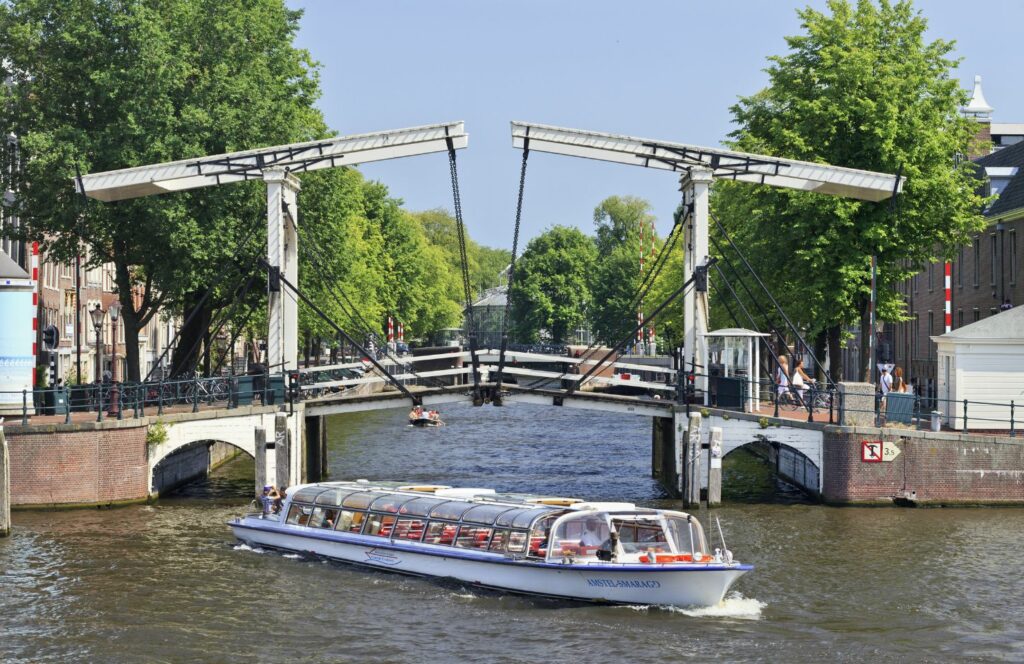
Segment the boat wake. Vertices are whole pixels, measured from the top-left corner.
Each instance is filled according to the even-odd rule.
[[[233,546],[233,550],[238,551],[249,551],[254,553],[261,554],[266,552],[265,550],[259,547],[252,547],[247,544],[243,543],[239,543]]]
[[[724,600],[715,606],[682,608],[674,606],[636,605],[624,605],[620,607],[641,612],[652,610],[662,610],[673,613],[677,613],[696,618],[727,618],[749,620],[759,620],[767,604],[753,598],[747,598],[737,592],[729,594]]]
[[[749,620],[759,620],[767,604],[754,598],[747,598],[737,592],[728,594],[725,599],[716,606],[687,608],[666,607],[667,610],[676,611],[688,616],[702,618],[708,617],[715,618],[729,618]]]

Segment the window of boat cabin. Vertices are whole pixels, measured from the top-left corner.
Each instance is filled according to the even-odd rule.
[[[466,511],[467,512],[474,504],[460,501],[449,501],[440,504],[432,509],[430,513],[431,519],[441,519],[453,521],[458,521]]]
[[[296,504],[293,503],[290,509],[286,520],[286,524],[295,525],[307,525],[311,514],[313,510],[313,506]]]
[[[443,499],[433,498],[416,498],[403,504],[399,510],[399,514],[406,515],[426,517],[430,514],[430,510],[439,505],[447,501]]]
[[[487,550],[493,529],[489,527],[465,524],[460,527],[456,540],[455,546],[459,548],[466,548],[482,550]]]
[[[605,517],[591,513],[572,518],[559,524],[550,534],[549,555],[555,557],[567,555],[586,557],[595,557],[599,548],[610,549],[610,531]],[[588,530],[592,531],[587,543],[581,544],[581,539]]]
[[[507,551],[511,553],[522,553],[526,550],[528,538],[528,533],[525,531],[511,531],[509,537],[507,547]]]
[[[427,543],[442,545],[452,545],[455,539],[458,527],[456,524],[448,523],[440,521],[432,521],[428,523],[423,541]]]
[[[394,527],[394,538],[407,540],[418,541],[422,538],[425,527],[425,520],[418,518],[399,518]]]
[[[292,501],[294,502],[313,503],[318,495],[330,490],[320,486],[314,485],[303,488],[292,496]]]
[[[400,508],[405,503],[415,499],[409,496],[400,494],[391,494],[377,497],[368,508],[372,511],[388,513],[398,513]]]
[[[338,520],[336,529],[340,531],[344,531],[352,533],[360,533],[366,516],[366,512],[358,512],[350,510],[342,510]]]
[[[530,532],[530,541],[528,549],[529,554],[535,556],[544,557],[547,551],[549,542],[550,530],[554,522],[561,514],[561,512],[553,512],[543,516],[534,522]]]
[[[337,522],[339,510],[335,508],[323,507],[318,506],[314,508],[307,525],[314,528],[320,528],[333,529]]]
[[[342,500],[347,496],[357,491],[354,489],[332,488],[320,493],[314,500],[315,504],[320,505],[331,506],[338,507],[342,505]]]
[[[490,551],[496,551],[501,552],[505,550],[509,535],[509,531],[505,529],[496,529],[493,535],[490,543],[488,547]]]
[[[342,502],[342,507],[353,509],[367,509],[370,504],[379,494],[375,494],[367,492],[356,492],[345,497]]]
[[[472,507],[462,515],[462,519],[463,523],[471,523],[485,525],[493,525],[498,516],[515,508],[504,505],[481,504]]]
[[[670,536],[676,546],[677,553],[707,553],[707,547],[703,532],[699,523],[695,521],[689,521],[685,518],[668,516],[666,520]]]
[[[624,553],[656,552],[667,553],[671,552],[668,540],[660,522],[654,519],[632,520],[613,519],[613,524],[619,536],[619,543]],[[690,550],[688,541],[685,548],[677,548],[677,552],[687,552]]]
[[[496,519],[494,524],[498,527],[512,527],[514,519],[521,515],[533,512],[534,510],[530,508],[516,508],[500,514]]]
[[[369,513],[367,517],[367,522],[363,530],[363,535],[368,535],[384,537],[390,537],[392,529],[398,517],[391,515],[386,515],[375,513]]]

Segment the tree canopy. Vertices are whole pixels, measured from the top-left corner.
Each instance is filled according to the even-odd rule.
[[[570,340],[577,329],[588,324],[587,318],[591,306],[590,281],[596,258],[595,242],[576,228],[555,226],[531,240],[516,266],[515,280],[510,289],[512,328],[513,337],[520,342],[535,343],[541,340],[541,333],[555,343],[564,343]]]
[[[713,207],[720,220],[757,269],[791,318],[813,336],[827,333],[834,374],[838,368],[840,338],[846,327],[860,321],[864,335],[870,295],[870,256],[878,258],[878,313],[883,320],[898,320],[905,316],[905,304],[892,286],[921,269],[924,264],[948,257],[983,225],[972,165],[958,157],[967,153],[977,127],[958,113],[967,96],[951,73],[958,62],[950,57],[954,43],[941,40],[925,42],[926,21],[910,2],[828,0],[826,12],[809,8],[799,11],[803,34],[787,37],[788,54],[770,57],[768,86],[731,107],[738,128],[732,135],[734,147],[746,151],[888,173],[901,172],[908,180],[893,210],[888,202],[874,203],[723,181],[714,186]],[[865,371],[872,361],[863,354],[860,366]]]

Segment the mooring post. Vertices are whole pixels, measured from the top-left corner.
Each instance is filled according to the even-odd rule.
[[[11,508],[9,458],[8,449],[5,437],[2,421],[0,421],[0,537],[5,537],[10,535],[11,527]]]
[[[699,473],[701,450],[700,433],[702,416],[699,412],[691,412],[689,419],[684,448],[685,460],[685,489],[683,495],[684,506],[699,506],[700,498],[700,471]]]
[[[721,427],[712,427],[711,430],[709,456],[707,492],[707,503],[709,507],[717,505],[721,503],[722,482],[722,444],[723,432]]]
[[[262,487],[267,484],[267,449],[266,429],[262,427],[254,427],[255,443],[255,489],[254,496],[260,496],[262,492]]]

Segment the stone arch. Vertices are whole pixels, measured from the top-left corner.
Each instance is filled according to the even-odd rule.
[[[723,460],[737,450],[758,446],[768,455],[767,463],[774,466],[779,476],[809,492],[820,495],[821,487],[821,467],[815,460],[803,451],[785,443],[768,439],[764,437],[730,447],[723,455]]]
[[[823,432],[816,427],[800,426],[771,426],[763,427],[760,422],[742,419],[713,416],[706,419],[707,424],[702,425],[702,435],[708,436],[711,427],[719,427],[723,429],[722,458],[735,450],[758,441],[769,443],[782,452],[779,470],[781,474],[795,481],[809,491],[820,494],[822,486],[823,448]],[[799,476],[790,473],[797,473],[796,463],[800,463]],[[813,468],[813,474],[805,472],[805,468]],[[801,484],[806,477],[807,485]]]

